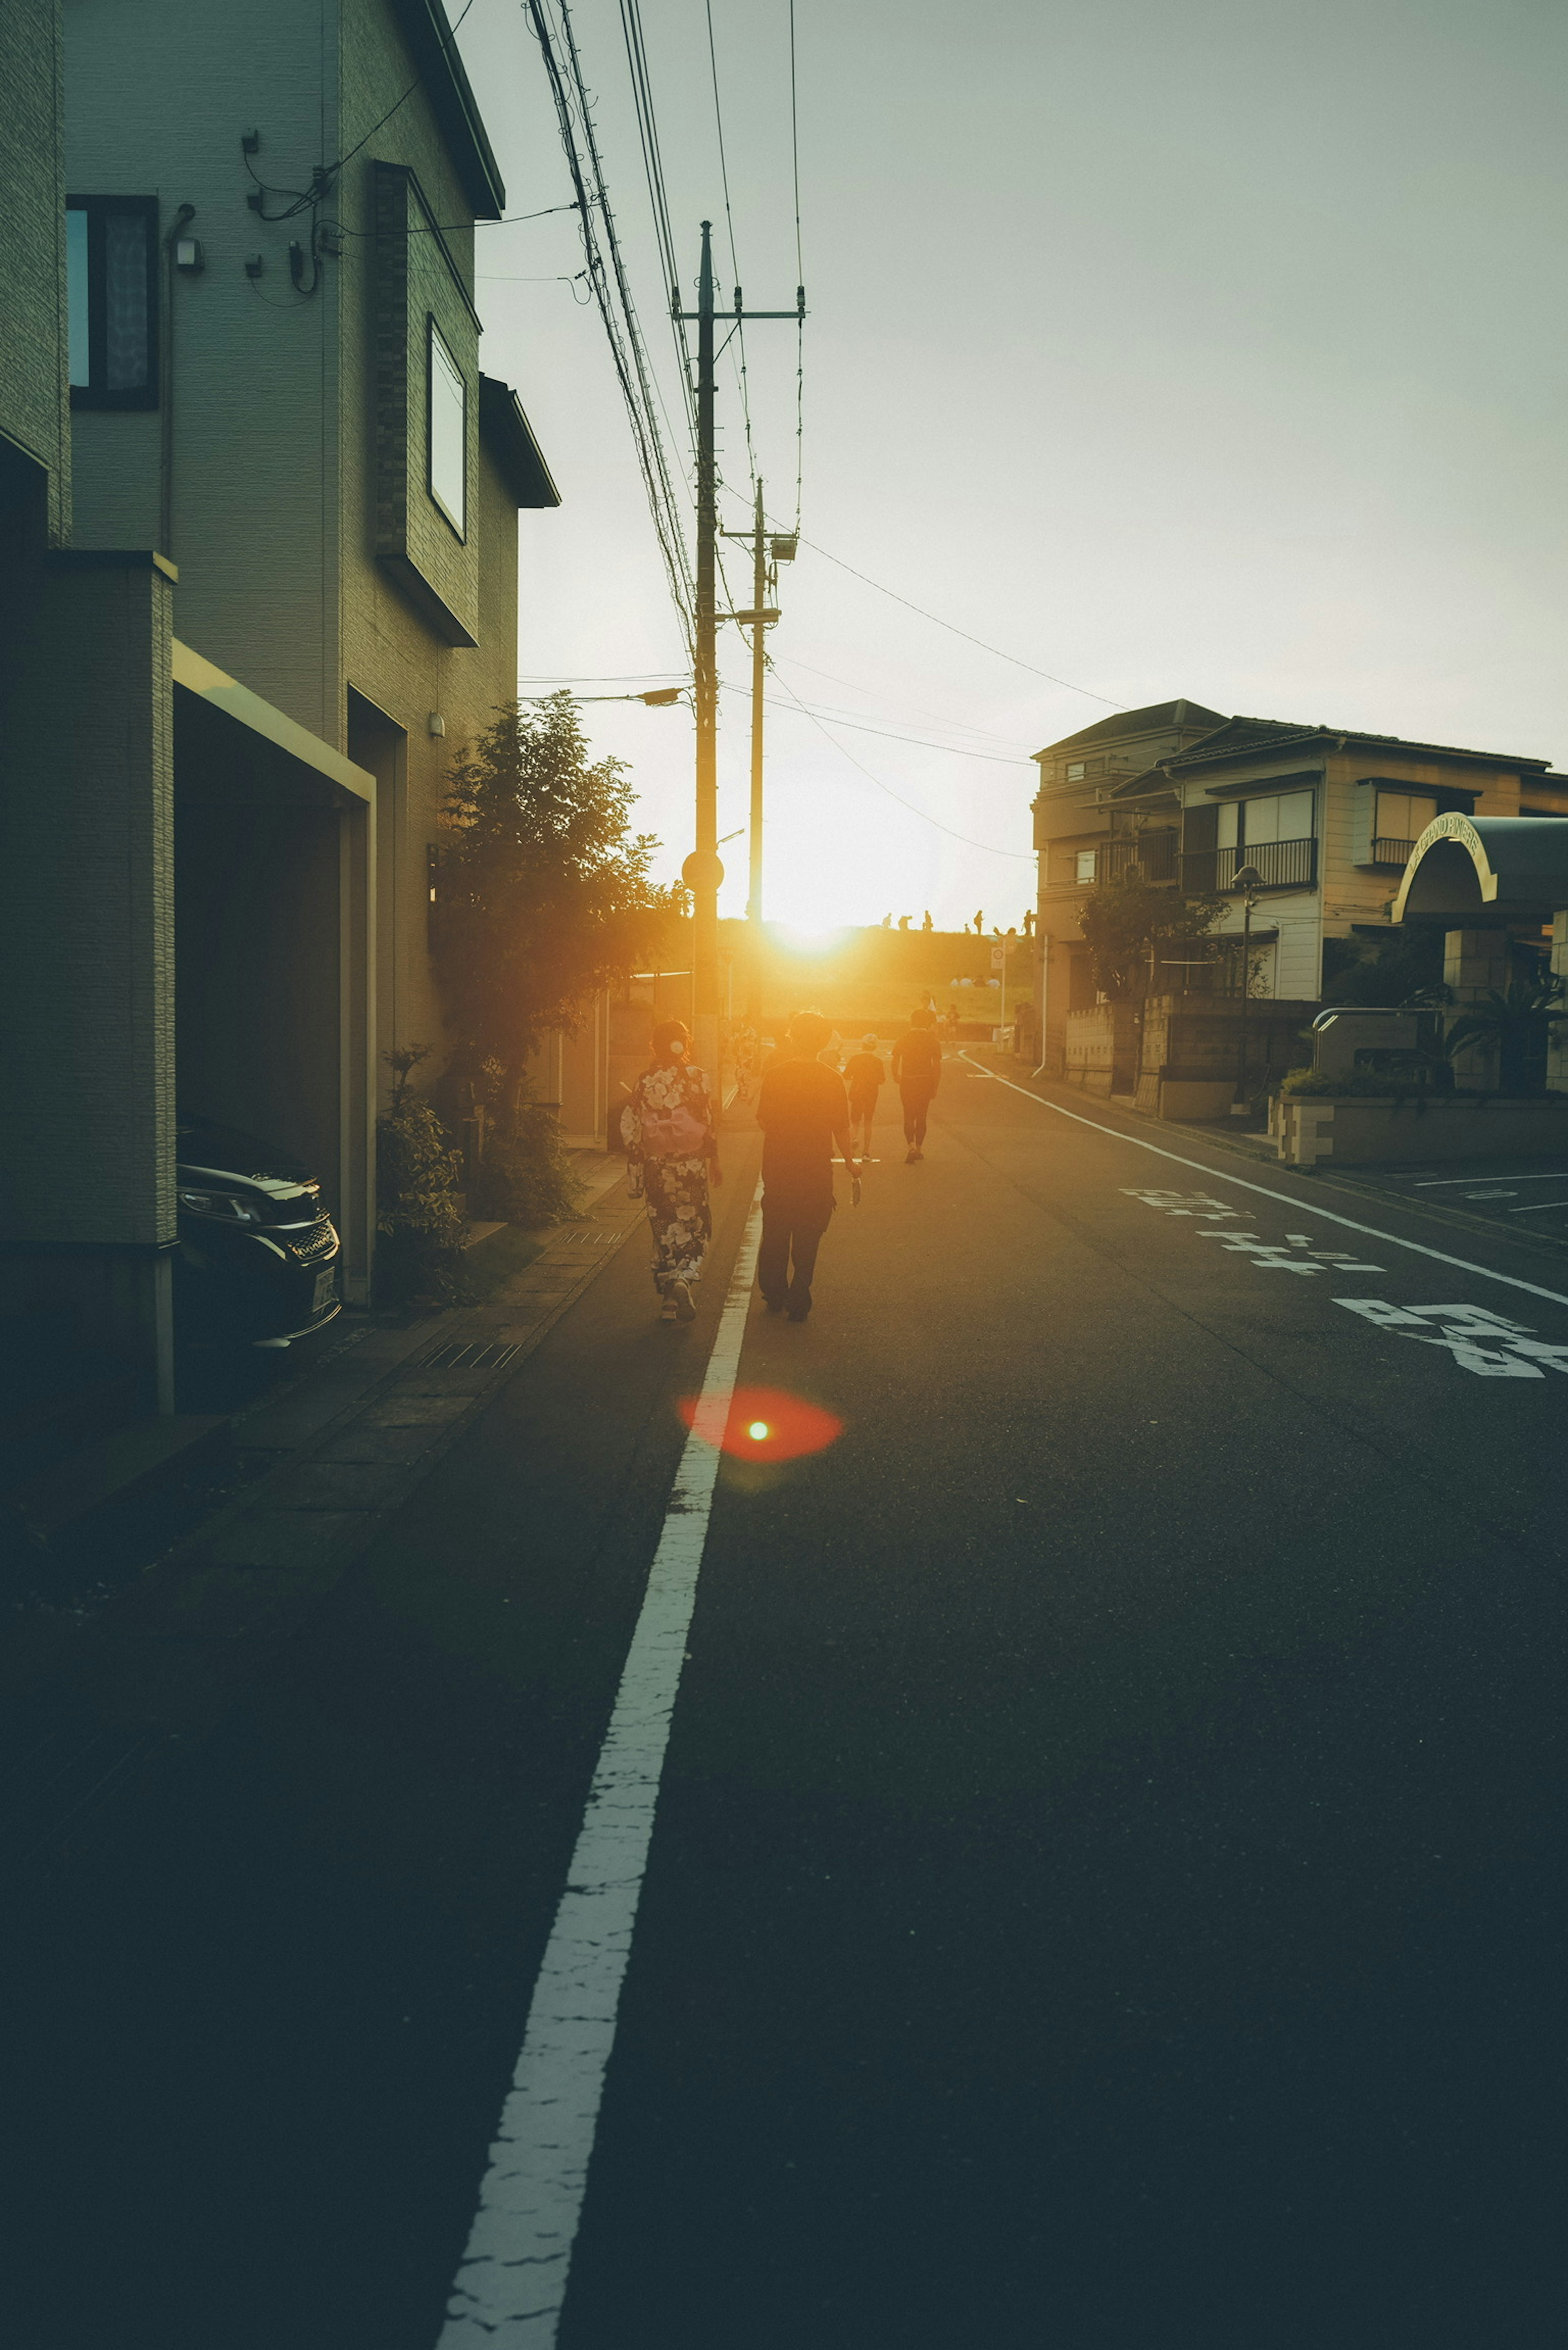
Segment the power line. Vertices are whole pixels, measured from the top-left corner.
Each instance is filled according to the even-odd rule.
[[[693,645],[693,588],[680,508],[676,503],[649,381],[647,360],[619,249],[566,0],[556,0],[594,184],[594,198],[590,200],[574,128],[571,98],[555,46],[544,0],[524,0],[555,99],[561,138],[576,195],[588,273],[631,426],[651,515],[687,646]],[[617,317],[611,280],[596,233],[593,206],[596,201],[611,258],[615,293],[619,296],[621,317]]]
[[[990,730],[978,728],[968,722],[948,720],[944,715],[909,704],[910,714],[918,715],[955,731],[981,735],[992,744],[1016,743],[1020,738],[1001,737]],[[875,690],[863,687],[857,681],[846,680],[836,673],[821,671],[819,666],[805,662],[793,654],[784,658],[776,654],[771,657],[788,670],[800,670],[876,699]],[[1031,754],[1025,749],[1019,754],[1026,760]]]
[[[919,738],[876,726],[830,709],[820,712],[793,697],[793,707],[797,712],[813,717],[826,716],[836,723],[881,737],[940,751],[954,756],[1004,764],[1015,769],[1030,764],[1029,754],[1022,754],[1012,757],[938,742],[930,738]],[[769,706],[788,710],[792,705],[771,702]],[[782,676],[778,681],[791,691]]]
[[[716,48],[711,0],[705,0],[705,7],[711,81],[727,233],[738,314],[740,307],[740,273],[735,243],[716,57]],[[743,324],[738,317],[734,332],[739,349],[738,378],[751,481],[753,486],[758,477],[750,411]]]
[[[997,848],[993,845],[981,843],[956,831],[892,790],[868,769],[834,736],[826,723],[794,697],[786,681],[780,681],[801,713],[808,717],[829,742],[867,780],[905,809],[952,837],[987,853],[1033,864],[1033,855]]]
[[[1102,702],[1111,709],[1122,710],[1129,707],[1089,689],[1082,687],[1044,671],[968,632],[874,579],[813,542],[804,542],[816,553],[869,586],[939,626],[1003,660],[1068,690]]]

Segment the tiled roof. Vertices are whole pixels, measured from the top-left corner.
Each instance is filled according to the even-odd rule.
[[[1251,757],[1330,740],[1357,744],[1377,745],[1413,754],[1426,754],[1486,761],[1515,769],[1544,770],[1549,761],[1431,743],[1364,731],[1236,716],[1189,750],[1173,754],[1161,764],[1173,772],[1236,758]]]
[[[1033,756],[1042,757],[1106,743],[1127,736],[1176,727],[1197,726],[1218,727],[1226,723],[1223,714],[1181,698],[1166,703],[1117,713],[1044,747]]]

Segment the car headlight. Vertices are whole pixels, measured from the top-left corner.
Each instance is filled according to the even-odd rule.
[[[258,1225],[263,1220],[259,1207],[234,1193],[201,1189],[180,1189],[177,1193],[179,1206],[192,1213],[243,1225]]]

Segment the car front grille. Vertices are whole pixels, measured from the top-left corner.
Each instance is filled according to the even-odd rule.
[[[319,1222],[300,1232],[298,1237],[290,1237],[287,1243],[292,1254],[298,1263],[309,1263],[331,1254],[337,1246],[337,1236],[330,1220],[324,1217]]]

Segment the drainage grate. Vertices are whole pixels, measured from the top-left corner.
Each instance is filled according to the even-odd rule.
[[[416,1369],[488,1370],[501,1368],[520,1351],[520,1344],[445,1342],[417,1357],[410,1367]]]

